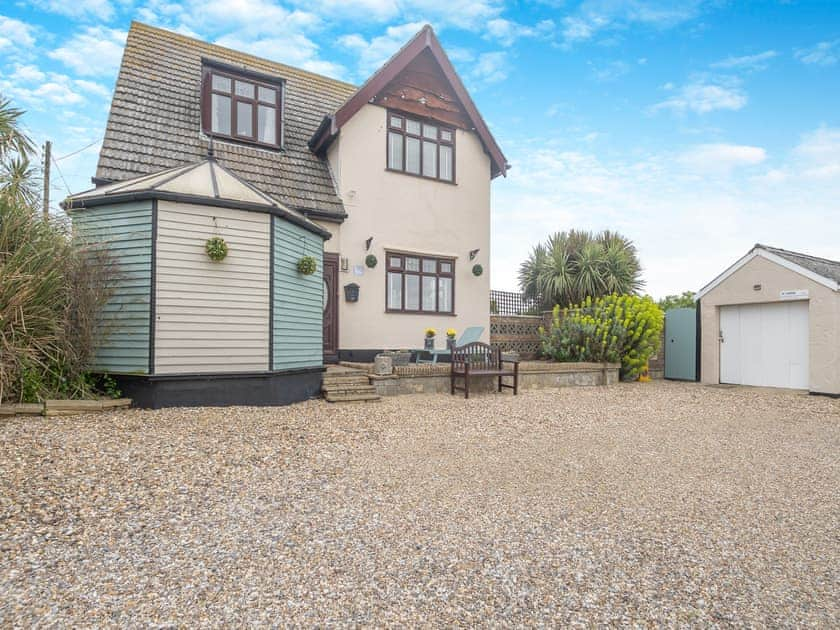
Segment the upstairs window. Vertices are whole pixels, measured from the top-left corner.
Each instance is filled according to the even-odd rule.
[[[263,78],[252,74],[238,74],[234,71],[213,66],[205,66],[202,105],[203,131],[209,135],[279,149],[282,144],[282,80],[273,80],[268,77]]]
[[[454,182],[455,170],[455,130],[435,123],[418,120],[396,112],[388,112],[387,169],[446,182]]]

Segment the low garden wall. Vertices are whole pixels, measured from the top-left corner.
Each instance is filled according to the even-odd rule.
[[[519,370],[519,385],[521,390],[554,388],[574,386],[587,386],[610,385],[618,382],[620,365],[607,363],[559,363],[544,361],[522,361]],[[370,381],[380,396],[421,393],[450,393],[450,366],[446,364],[435,365],[427,364],[394,367],[392,375],[377,375],[372,373],[373,368],[372,364],[351,363],[341,363],[346,366],[367,370]],[[496,377],[472,377],[470,391],[487,392],[496,391]]]

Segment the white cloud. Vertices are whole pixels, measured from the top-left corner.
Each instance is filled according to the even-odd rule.
[[[812,47],[805,49],[800,49],[795,52],[795,57],[803,63],[811,65],[827,66],[831,66],[837,63],[840,58],[840,40],[821,42]]]
[[[512,46],[519,38],[543,37],[551,34],[554,30],[555,26],[553,20],[543,20],[533,26],[528,26],[502,18],[494,18],[487,22],[486,26],[485,39],[497,40],[502,46]]]
[[[49,57],[60,61],[81,76],[110,76],[114,75],[120,63],[127,33],[118,29],[113,29],[102,26],[86,27],[81,33],[77,34],[62,46],[48,53]]]
[[[722,80],[698,79],[681,87],[670,97],[652,107],[652,111],[665,110],[671,110],[675,112],[682,112],[691,111],[699,114],[703,114],[717,110],[740,110],[748,103],[747,95],[740,87],[737,81],[730,79]],[[665,89],[674,90],[673,86],[666,84]]]
[[[475,63],[468,67],[468,79],[479,85],[486,85],[500,82],[507,78],[510,70],[507,53],[502,51],[480,53]]]
[[[702,0],[686,0],[676,3],[670,0],[585,0],[574,13],[565,17],[562,22],[562,34],[567,44],[590,39],[600,32],[620,29],[636,24],[657,28],[670,28],[697,16],[700,12],[703,4]]]
[[[338,43],[348,49],[357,53],[359,57],[359,73],[365,78],[377,70],[413,36],[423,27],[423,22],[414,22],[387,27],[385,33],[368,40],[358,34],[349,34],[338,38]]]
[[[764,162],[767,156],[764,148],[752,146],[721,143],[700,144],[683,152],[679,157],[679,162],[693,172],[702,174],[711,173],[728,173],[738,167],[753,166]]]
[[[741,56],[731,56],[718,62],[711,64],[712,68],[755,70],[762,70],[766,68],[770,60],[778,56],[777,52],[773,50],[769,50],[764,52],[751,55]]]
[[[33,0],[33,2],[39,9],[73,18],[96,18],[108,21],[113,17],[114,11],[112,3],[108,0]]]
[[[516,289],[516,270],[532,246],[552,232],[574,228],[598,230],[612,227],[634,240],[639,249],[648,291],[657,297],[700,288],[759,241],[840,260],[840,242],[827,219],[840,214],[840,128],[821,128],[804,134],[798,145],[771,158],[760,147],[716,144],[700,145],[677,155],[667,151],[612,157],[582,148],[576,140],[541,136],[521,141],[501,139],[513,166],[507,179],[498,178],[493,185],[493,244],[492,287],[502,289]],[[731,169],[696,170],[714,159],[729,161]],[[755,169],[769,166],[761,178],[754,175]]]
[[[590,62],[589,65],[593,67],[593,75],[596,80],[602,82],[608,82],[613,81],[629,73],[630,71],[630,65],[622,60],[615,60],[602,65],[596,65]]]
[[[0,15],[0,50],[22,47],[28,48],[33,46],[36,40],[34,27],[31,25],[16,19],[10,18]]]

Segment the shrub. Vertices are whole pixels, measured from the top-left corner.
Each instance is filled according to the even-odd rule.
[[[92,393],[86,375],[102,331],[97,317],[110,295],[110,281],[116,274],[106,249],[73,241],[63,224],[41,220],[28,205],[0,196],[0,401],[34,402],[50,397],[83,397]]]
[[[530,301],[537,301],[545,310],[556,304],[566,307],[582,302],[587,296],[598,297],[613,294],[635,294],[643,285],[641,278],[641,267],[632,241],[615,232],[606,230],[596,234],[585,231],[572,230],[551,235],[544,244],[537,245],[519,268],[519,283],[525,298]]]
[[[621,379],[634,381],[644,370],[650,357],[658,351],[661,331],[664,324],[663,313],[651,298],[628,295],[611,295],[593,300],[588,297],[583,303],[563,311],[557,305],[553,311],[552,323],[548,332],[540,328],[542,354],[558,361],[599,361],[621,362]]]

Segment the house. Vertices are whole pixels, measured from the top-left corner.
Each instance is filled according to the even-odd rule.
[[[840,262],[758,244],[745,255],[698,292],[701,328],[700,352],[701,360],[701,381],[707,383],[724,383],[806,389],[812,393],[840,396]]]
[[[360,87],[135,22],[129,31],[92,190],[67,203],[78,229],[92,238],[105,238],[128,271],[109,309],[109,336],[95,367],[116,375],[131,394],[150,405],[183,404],[281,403],[304,398],[316,393],[325,361],[369,360],[381,350],[421,347],[424,330],[483,326],[486,341],[489,327],[490,183],[510,167],[430,27],[426,26]],[[210,261],[204,247],[215,237],[230,246],[226,260]],[[304,255],[316,258],[316,271],[305,276],[295,268]],[[116,359],[135,353],[134,360],[121,363]]]

